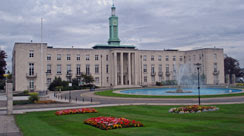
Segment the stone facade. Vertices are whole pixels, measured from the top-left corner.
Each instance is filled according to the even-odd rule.
[[[89,74],[93,76],[95,80],[95,85],[102,87],[113,87],[117,88],[134,87],[155,85],[156,82],[160,82],[168,80],[175,80],[177,72],[183,64],[188,64],[192,75],[197,73],[195,63],[201,63],[200,73],[205,75],[205,84],[224,84],[224,56],[223,49],[215,48],[210,48],[186,51],[170,50],[138,50],[132,45],[120,45],[120,41],[118,35],[118,18],[115,14],[115,8],[113,5],[112,10],[112,16],[109,18],[110,34],[108,45],[96,45],[91,49],[69,48],[54,48],[45,43],[15,43],[12,60],[13,68],[14,87],[15,91],[31,90],[40,91],[47,90],[49,85],[55,77],[60,77],[64,80],[71,81],[72,78],[76,78],[80,79],[82,73],[85,74]]]

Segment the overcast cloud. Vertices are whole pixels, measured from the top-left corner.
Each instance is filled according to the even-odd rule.
[[[243,68],[244,66],[244,1],[242,0],[115,0],[115,4],[119,18],[119,34],[122,44],[133,44],[139,49],[163,49],[174,48],[182,50],[187,50],[191,49],[212,47],[223,48],[225,53],[239,60]],[[48,43],[50,46],[61,47],[90,48],[96,44],[102,44],[107,43],[108,37],[108,18],[110,15],[110,11],[112,0],[0,0],[0,48],[6,50],[8,57],[8,69],[11,68],[12,49],[15,42],[40,42],[40,21],[43,17],[43,41]]]

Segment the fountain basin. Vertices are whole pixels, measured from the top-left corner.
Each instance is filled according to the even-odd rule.
[[[141,89],[131,89],[118,91],[118,93],[124,94],[139,95],[161,95],[170,96],[170,95],[174,96],[191,95],[198,95],[198,89],[186,88],[182,88],[182,89],[190,92],[179,93],[175,93],[177,89],[178,88],[145,88]],[[213,95],[224,94],[228,94],[242,92],[242,90],[238,89],[220,88],[201,88],[200,90],[200,94],[203,95]]]

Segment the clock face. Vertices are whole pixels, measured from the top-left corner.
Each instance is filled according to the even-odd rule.
[[[113,25],[117,25],[117,21],[115,19],[113,22]]]

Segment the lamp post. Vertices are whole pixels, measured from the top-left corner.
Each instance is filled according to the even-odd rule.
[[[69,103],[71,103],[71,90],[69,90]],[[72,87],[72,83],[69,83],[69,87]]]
[[[197,66],[198,74],[198,103],[200,106],[200,78],[199,75],[200,77],[200,72],[199,72],[201,65],[200,63],[196,63],[195,65]]]

